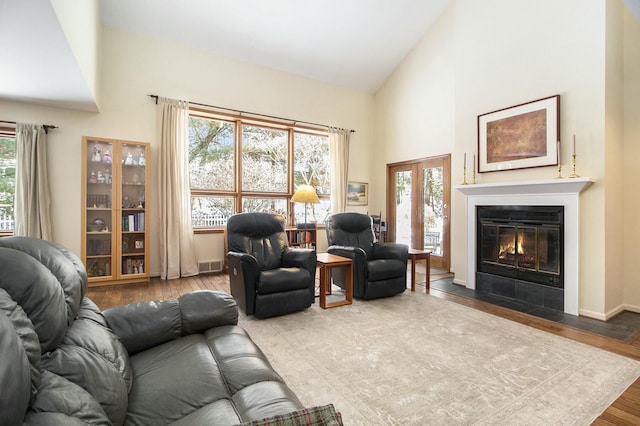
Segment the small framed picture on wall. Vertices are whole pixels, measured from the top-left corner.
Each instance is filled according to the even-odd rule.
[[[349,181],[347,187],[347,205],[368,205],[368,183],[361,182],[357,182]]]

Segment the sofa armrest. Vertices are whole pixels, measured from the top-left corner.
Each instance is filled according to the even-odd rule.
[[[406,264],[408,260],[408,246],[404,244],[396,243],[375,243],[373,246],[373,259],[396,259],[401,261]]]
[[[182,335],[201,333],[211,328],[228,325],[237,325],[238,321],[238,307],[236,302],[229,293],[218,291],[201,290],[191,292],[183,295],[178,298],[181,313],[182,323]]]
[[[207,329],[222,325],[237,325],[238,312],[237,305],[231,296],[226,293],[203,290],[186,294],[177,299],[151,302],[141,302],[107,309],[103,313],[108,325],[118,337],[131,355],[185,335],[201,332]]]
[[[234,259],[241,262],[247,263],[252,266],[258,267],[257,259],[253,256],[247,253],[229,251],[227,255],[227,257],[230,262],[233,258]]]
[[[327,248],[328,253],[352,259],[354,263],[361,263],[365,264],[367,259],[366,253],[362,248],[353,246],[346,246],[332,245]]]
[[[353,276],[352,277],[353,293],[354,297],[362,297],[365,291],[365,285],[368,275],[368,261],[366,253],[363,248],[351,246],[346,246],[332,245],[327,248],[328,253],[352,259]],[[344,278],[338,278],[339,281]]]
[[[310,272],[315,271],[316,267],[316,251],[312,249],[296,248],[288,248],[283,252],[282,263],[282,267],[298,267],[306,269]]]

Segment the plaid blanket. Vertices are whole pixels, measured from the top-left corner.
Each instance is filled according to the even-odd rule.
[[[242,426],[343,426],[341,414],[335,410],[333,404],[327,404],[329,405],[312,407],[289,413],[275,416],[242,424]]]

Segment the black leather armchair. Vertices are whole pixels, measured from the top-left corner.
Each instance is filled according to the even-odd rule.
[[[290,248],[284,228],[284,217],[265,213],[240,213],[228,218],[226,231],[228,249],[227,258],[229,270],[231,294],[245,314],[263,318],[294,312],[308,308],[314,301],[316,266],[316,252],[312,249]]]
[[[382,243],[374,242],[374,237],[371,217],[365,214],[349,212],[332,214],[326,221],[327,239],[329,246],[326,252],[353,259],[353,297],[360,299],[372,299],[390,296],[401,293],[406,289],[408,250],[407,245],[395,243]],[[333,283],[344,288],[344,272],[341,268],[332,271]]]

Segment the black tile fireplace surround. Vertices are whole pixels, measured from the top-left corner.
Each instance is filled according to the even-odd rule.
[[[564,256],[564,206],[517,206],[501,205],[499,206],[477,206],[476,214],[477,228],[476,245],[477,251],[476,291],[490,293],[535,305],[564,311],[564,274],[563,270]]]

